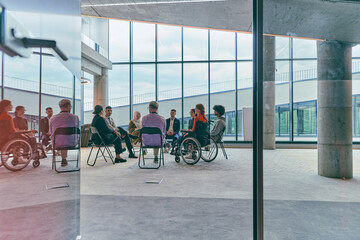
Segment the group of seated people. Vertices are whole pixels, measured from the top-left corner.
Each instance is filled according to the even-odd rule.
[[[46,108],[47,117],[40,120],[40,129],[42,145],[38,145],[34,134],[38,131],[34,130],[28,130],[28,124],[27,120],[24,116],[25,112],[25,106],[17,106],[14,113],[15,117],[13,119],[9,113],[13,108],[11,101],[4,99],[0,101],[0,130],[2,134],[0,136],[0,148],[9,141],[15,138],[21,138],[30,143],[33,151],[33,158],[46,158],[45,148],[52,149],[50,142],[54,142],[54,133],[56,129],[64,127],[79,127],[79,118],[75,115],[70,113],[71,109],[71,101],[68,99],[62,99],[59,103],[60,113],[54,116],[53,115],[53,109],[50,107]],[[56,145],[61,147],[74,146],[78,143],[78,136],[58,136],[56,140]],[[63,167],[67,166],[67,150],[62,150],[58,152],[62,157],[61,166]]]
[[[111,117],[112,113],[112,109],[109,105],[105,109],[105,114],[102,105],[96,105],[93,112],[94,116],[91,125],[97,128],[101,137],[106,144],[114,144],[116,156],[115,163],[125,162],[128,161],[119,155],[126,150],[122,148],[121,141],[125,140],[127,148],[129,152],[129,158],[137,158],[134,152],[133,144],[136,144],[142,140],[144,145],[149,146],[160,146],[160,138],[150,135],[144,135],[139,139],[141,127],[155,127],[161,129],[163,143],[169,147],[170,145],[166,140],[171,140],[171,154],[174,155],[175,146],[181,142],[181,137],[183,137],[180,130],[180,121],[176,117],[176,109],[171,109],[170,114],[170,118],[166,119],[158,113],[159,104],[155,101],[151,101],[148,106],[149,114],[145,115],[141,121],[141,114],[137,111],[134,112],[134,116],[129,123],[128,132],[116,125]],[[204,134],[197,132],[201,130],[195,128],[198,121],[205,123],[209,123],[205,113],[205,108],[203,104],[197,104],[195,108],[190,110],[191,119],[189,122],[188,131],[183,135],[190,136],[194,136],[198,138],[200,142],[208,141],[208,136],[205,136],[206,140],[201,139]],[[225,112],[225,108],[221,105],[216,105],[213,107],[214,113],[218,118],[210,134],[216,141],[220,141],[222,139],[226,124],[225,118],[223,116]],[[158,155],[159,149],[154,148],[154,162],[158,163]],[[93,142],[99,143],[101,139],[97,139],[97,135],[94,135]]]

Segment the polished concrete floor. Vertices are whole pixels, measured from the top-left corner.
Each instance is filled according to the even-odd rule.
[[[75,239],[79,230],[83,239],[105,240],[118,239],[240,239],[252,239],[252,149],[226,149],[230,159],[225,159],[220,151],[216,161],[209,163],[202,161],[192,167],[182,162],[176,163],[171,155],[165,153],[165,165],[158,170],[143,170],[138,168],[136,159],[128,159],[127,163],[113,165],[100,159],[94,167],[87,166],[85,161],[90,149],[82,149],[82,173],[69,173],[57,174],[52,171],[50,160],[44,160],[38,169],[30,166],[19,172],[10,172],[0,167],[0,239]],[[317,149],[281,149],[272,151],[264,151],[264,215],[265,239],[360,239],[360,150],[354,150],[354,179],[346,180],[325,178],[317,175]],[[68,182],[71,187],[46,190],[45,185],[58,186]],[[144,183],[149,180],[154,181],[162,180],[160,184]]]

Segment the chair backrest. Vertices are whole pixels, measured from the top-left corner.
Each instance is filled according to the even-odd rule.
[[[93,140],[95,144],[102,144],[106,145],[97,128],[93,126],[90,126],[90,130],[91,134],[95,137],[93,138],[91,139]],[[97,139],[101,141],[97,141],[96,142],[96,138],[99,138]]]
[[[210,140],[210,126],[208,122],[197,121],[195,127],[196,138],[197,138],[202,146],[208,144]]]
[[[53,135],[54,143],[53,142],[53,147],[55,147],[59,144],[56,143],[57,136],[65,136],[76,135],[80,135],[80,129],[76,127],[63,127],[55,129],[55,131]],[[72,142],[68,141],[69,144],[68,147],[74,147],[78,145],[80,140],[80,137],[77,136],[77,140],[76,140],[70,144]]]
[[[155,127],[144,127],[140,129],[140,139],[142,139],[142,135],[144,134],[149,135],[159,135],[160,137],[160,142],[162,147],[163,143],[163,139],[162,132],[159,128]]]

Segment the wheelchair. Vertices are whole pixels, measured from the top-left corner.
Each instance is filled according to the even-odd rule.
[[[183,161],[189,165],[193,165],[197,163],[201,158],[206,162],[210,162],[214,160],[217,156],[218,152],[218,147],[216,141],[210,136],[208,123],[204,123],[198,121],[195,128],[195,132],[187,130],[182,130],[183,134],[183,137],[179,139],[179,143],[175,147],[175,160],[178,164],[180,161],[180,156],[183,160]]]
[[[31,145],[30,138],[26,134],[31,132],[29,131],[25,132],[14,133],[17,135],[11,139],[1,146],[1,162],[0,166],[4,166],[6,168],[11,171],[18,171],[24,168],[33,160],[32,166],[36,168],[40,165],[40,159],[46,157],[46,155],[41,155],[43,150],[41,143],[36,143],[36,148],[34,149]],[[25,133],[25,136],[20,135]]]

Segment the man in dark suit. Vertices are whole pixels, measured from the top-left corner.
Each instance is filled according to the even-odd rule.
[[[175,109],[171,109],[170,114],[170,118],[166,119],[166,139],[172,139],[172,149],[170,154],[174,154],[174,147],[176,143],[179,138],[180,126],[180,122],[176,117],[175,119],[176,114],[176,110]]]
[[[53,115],[53,110],[51,107],[47,107],[46,110],[47,117],[41,119],[40,122],[40,131],[42,143],[44,146],[50,149],[51,149],[51,146],[49,144],[50,142],[50,138],[51,134],[49,130],[49,123],[50,119]]]

